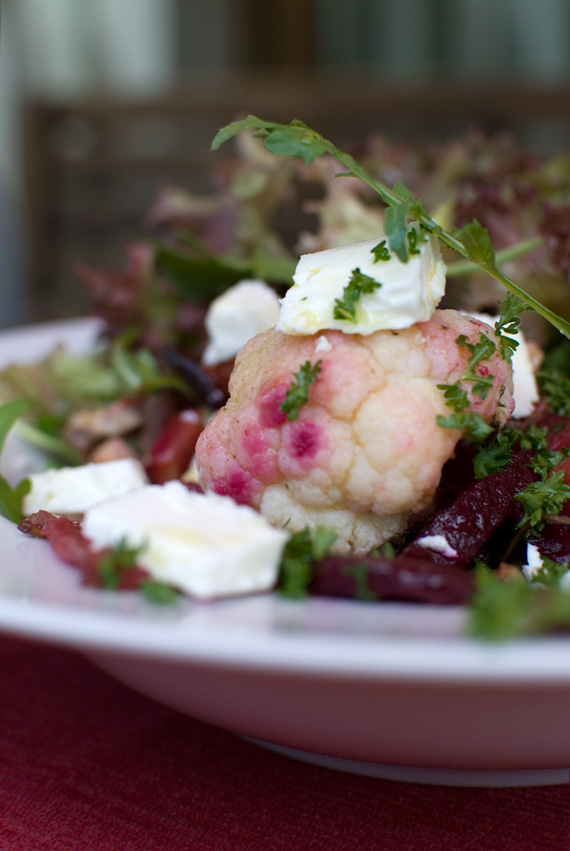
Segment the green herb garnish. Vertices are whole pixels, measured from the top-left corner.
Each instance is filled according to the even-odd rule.
[[[334,156],[348,170],[342,174],[360,179],[376,193],[388,207],[385,222],[386,235],[389,247],[403,262],[407,262],[409,255],[407,221],[411,220],[419,223],[424,230],[434,235],[445,245],[484,271],[521,299],[527,308],[531,307],[570,340],[570,322],[562,318],[522,289],[498,268],[497,261],[487,230],[476,220],[452,233],[444,229],[426,213],[421,201],[414,199],[405,185],[398,181],[391,187],[374,178],[350,155],[340,150],[331,142],[299,120],[294,120],[289,125],[265,121],[251,114],[245,119],[231,123],[219,131],[213,141],[212,148],[217,149],[227,141],[244,131],[253,131],[268,151],[281,156],[298,156],[307,165],[325,153]]]
[[[465,437],[469,442],[476,443],[484,441],[493,432],[493,428],[485,422],[481,415],[472,411],[465,412],[455,412],[446,418],[441,415],[436,416],[436,421],[439,426],[445,428],[461,430],[465,432]]]
[[[290,538],[286,545],[282,561],[278,586],[279,593],[283,596],[299,599],[308,596],[308,588],[312,578],[312,567],[314,562],[322,560],[328,553],[337,537],[335,532],[324,527],[317,526],[311,530],[306,526],[301,532],[292,533]]]
[[[564,471],[560,470],[549,475],[547,469],[543,469],[541,480],[530,484],[522,491],[514,496],[521,503],[524,509],[524,515],[516,528],[524,528],[529,532],[539,532],[545,527],[546,517],[559,514],[564,504],[570,497],[570,487],[564,482]]]
[[[281,410],[287,415],[287,420],[292,421],[297,420],[301,409],[308,401],[309,390],[311,386],[315,381],[320,371],[322,361],[320,359],[315,365],[311,365],[310,361],[307,361],[303,364],[298,372],[294,374],[294,379],[286,393],[284,401],[280,405]]]
[[[373,264],[379,261],[389,261],[391,256],[387,246],[386,240],[382,240],[382,241],[372,248],[371,252],[374,256]]]
[[[518,314],[524,310],[526,306],[524,302],[514,294],[509,292],[503,302],[498,302],[500,313],[499,319],[494,326],[494,333],[499,339],[499,351],[503,359],[509,361],[519,344],[518,340],[504,335],[513,335],[518,332],[521,319]]]
[[[513,441],[510,434],[501,431],[496,433],[495,438],[479,450],[473,460],[473,467],[476,480],[504,470],[508,466],[511,456]]]
[[[348,284],[344,287],[342,299],[335,299],[333,315],[335,319],[344,320],[353,322],[357,322],[356,311],[356,304],[363,294],[369,294],[381,287],[381,283],[377,281],[373,278],[361,272],[359,268],[353,270]]]
[[[502,641],[525,635],[539,634],[554,628],[570,628],[570,593],[561,589],[557,583],[545,588],[527,583],[521,576],[520,580],[504,581],[482,565],[476,569],[476,589],[470,604],[469,615],[469,631],[476,637],[492,641]]]
[[[29,479],[25,478],[15,486],[11,486],[5,478],[0,475],[0,514],[12,522],[18,523],[23,519],[22,506],[22,500],[29,491],[31,486]],[[0,453],[3,448],[9,432],[19,419],[29,409],[29,403],[24,400],[17,400],[0,405]]]
[[[145,545],[139,546],[132,546],[123,538],[107,553],[101,558],[97,566],[97,570],[99,578],[103,587],[112,590],[116,590],[120,585],[123,573],[137,566],[137,561]]]

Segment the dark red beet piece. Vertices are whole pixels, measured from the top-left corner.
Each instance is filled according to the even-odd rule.
[[[556,525],[552,524],[546,526],[539,536],[533,536],[529,537],[528,542],[538,547],[539,551],[541,555],[561,564],[570,562],[570,527],[565,525]]]
[[[200,413],[192,408],[181,412],[170,419],[158,435],[150,450],[149,457],[145,465],[150,481],[156,484],[163,484],[169,480],[178,479],[184,474],[190,465],[198,438],[204,427],[203,419]]]
[[[80,524],[67,517],[54,515],[44,509],[26,518],[17,526],[19,530],[33,537],[46,538],[56,556],[66,563],[80,571],[85,586],[104,587],[99,568],[102,561],[110,552],[110,548],[95,550],[88,538],[83,535]],[[149,578],[148,572],[137,565],[117,568],[118,590],[135,590],[141,587],[142,583]]]
[[[435,514],[418,535],[402,552],[403,556],[420,559],[428,559],[439,565],[453,565],[459,567],[467,567],[477,555],[483,545],[500,526],[510,517],[521,518],[521,505],[513,497],[537,478],[527,465],[533,454],[530,450],[512,453],[511,462],[505,470],[472,482],[450,506]],[[442,536],[457,554],[454,558],[421,546],[416,541],[427,536]]]
[[[417,559],[398,556],[391,558],[379,556],[328,556],[314,565],[312,581],[309,588],[310,594],[324,596],[335,596],[347,598],[393,600],[447,605],[460,604],[466,601],[473,592],[473,579],[470,572],[452,565],[438,565],[427,559]]]

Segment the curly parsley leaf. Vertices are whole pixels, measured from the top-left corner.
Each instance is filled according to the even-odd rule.
[[[497,432],[493,440],[486,444],[478,451],[473,460],[473,467],[476,480],[480,479],[494,473],[500,472],[506,468],[510,462],[513,441],[509,434],[504,432]]]
[[[549,558],[541,555],[540,557],[542,562],[541,566],[537,568],[527,580],[531,586],[538,584],[547,587],[557,588],[560,587],[560,580],[569,570],[569,562],[558,563]]]
[[[541,392],[541,396],[546,403],[550,411],[559,415],[564,416],[570,415],[570,377],[566,376],[559,372],[539,372],[537,376],[537,382]]]
[[[410,255],[419,255],[420,253],[418,246],[425,242],[427,238],[425,232],[421,229],[413,228],[413,227],[408,230],[407,236],[409,252]]]
[[[502,641],[525,635],[534,635],[556,628],[570,629],[570,593],[562,590],[558,584],[547,587],[534,587],[523,580],[504,581],[485,567],[479,565],[475,574],[476,589],[470,603],[469,618],[469,632],[479,638],[491,641]]]
[[[292,421],[297,420],[301,409],[308,401],[309,389],[315,381],[320,371],[322,362],[320,359],[316,364],[311,365],[310,361],[306,361],[301,367],[298,372],[294,374],[294,379],[291,384],[280,407],[283,413],[287,414],[287,420]]]
[[[561,470],[546,476],[539,481],[530,483],[523,491],[515,495],[515,499],[521,503],[524,509],[524,515],[516,528],[525,528],[530,532],[539,532],[545,527],[547,515],[557,515],[561,510],[564,504],[570,497],[570,487],[564,483],[564,471]]]
[[[484,441],[493,432],[493,428],[485,422],[479,414],[472,411],[466,412],[458,412],[452,413],[447,419],[439,414],[436,418],[436,422],[440,427],[452,429],[456,429],[464,431],[466,440],[471,443],[478,443]]]
[[[519,345],[519,341],[510,336],[504,335],[517,335],[521,321],[518,314],[526,308],[526,304],[517,296],[509,292],[503,302],[498,302],[500,314],[499,318],[494,325],[494,332],[499,340],[499,352],[504,360],[510,360],[514,352]]]
[[[382,240],[382,241],[372,248],[371,252],[374,256],[373,264],[380,261],[388,261],[391,256],[387,246],[386,240]]]
[[[438,389],[442,390],[448,407],[452,408],[456,412],[460,412],[469,407],[469,402],[468,395],[464,388],[462,388],[459,382],[452,385],[440,384],[437,385]]]
[[[325,527],[317,526],[312,530],[306,527],[300,532],[292,533],[286,545],[282,560],[278,585],[278,591],[282,596],[299,599],[308,596],[308,588],[313,575],[312,567],[314,562],[322,560],[329,552],[336,539],[336,533]]]
[[[356,305],[363,294],[371,294],[377,289],[381,287],[381,283],[369,276],[361,272],[359,268],[355,268],[352,273],[348,283],[343,290],[343,295],[341,299],[335,299],[333,315],[335,319],[344,320],[353,322],[357,322],[356,311]]]
[[[126,570],[130,570],[137,566],[137,560],[145,546],[132,547],[126,540],[120,540],[113,548],[100,559],[97,566],[97,572],[103,588],[115,590],[120,586],[122,575]]]

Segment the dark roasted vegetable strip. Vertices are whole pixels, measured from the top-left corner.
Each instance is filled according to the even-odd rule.
[[[227,402],[227,394],[216,386],[211,376],[195,361],[178,352],[172,345],[164,348],[164,355],[166,359],[184,378],[188,385],[206,405],[214,409],[222,407]]]
[[[450,506],[434,515],[420,533],[402,552],[407,557],[432,560],[435,564],[466,567],[470,564],[493,533],[511,516],[520,519],[521,507],[513,497],[537,478],[527,464],[534,453],[527,451],[513,452],[510,465],[504,470],[472,482]],[[428,536],[442,536],[456,555],[451,557],[433,549],[428,550],[417,542]]]
[[[93,587],[108,587],[101,570],[104,560],[112,553],[110,548],[96,550],[82,532],[80,523],[74,521],[67,517],[54,515],[44,510],[41,510],[23,520],[18,526],[19,530],[33,537],[46,538],[57,557],[80,571],[84,584]],[[114,568],[116,582],[113,587],[122,590],[138,590],[150,579],[147,571],[137,565],[117,563]]]
[[[471,595],[474,587],[471,572],[451,565],[438,565],[427,559],[416,559],[403,556],[390,557],[378,556],[328,556],[312,565],[312,579],[309,585],[309,592],[314,595],[375,600],[379,599],[429,603],[445,605],[464,603]]]

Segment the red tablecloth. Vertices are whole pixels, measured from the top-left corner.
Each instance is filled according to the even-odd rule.
[[[293,851],[297,849],[419,851],[568,851],[570,791],[567,786],[511,789],[460,789],[396,783],[334,772],[289,760],[160,706],[127,689],[72,652],[0,637],[0,851],[143,851],[189,849],[195,851]],[[570,735],[570,727],[559,735]]]

